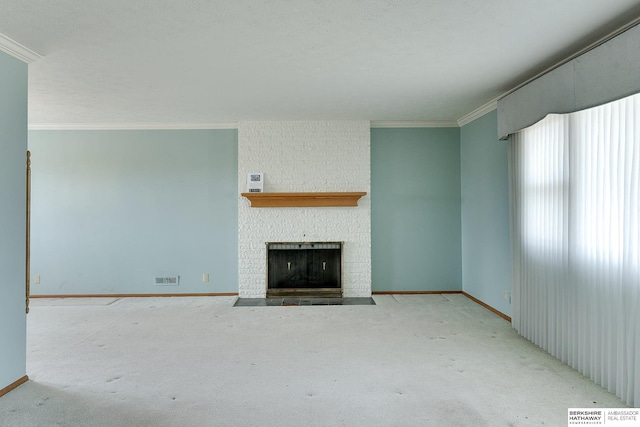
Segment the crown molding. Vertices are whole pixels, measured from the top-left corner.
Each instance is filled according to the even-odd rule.
[[[238,122],[231,122],[195,123],[35,123],[29,124],[29,130],[176,130],[236,129],[238,128]],[[454,121],[370,121],[370,128],[427,128],[450,127],[458,127],[458,122]]]
[[[516,91],[535,80],[565,64],[594,49],[632,28],[640,24],[640,17],[636,17],[631,21],[571,55],[564,59],[533,76],[527,79],[511,89],[505,92],[493,100],[468,114],[458,120],[458,125],[461,127],[469,123],[487,113],[497,108],[497,101]]]
[[[10,38],[0,34],[0,50],[28,64],[42,58],[42,55],[37,53],[18,43]]]
[[[604,44],[610,40],[640,24],[640,17],[633,18],[633,20],[608,34],[564,59],[533,76],[527,79],[511,89],[507,91],[497,98],[499,100],[518,90],[537,79],[569,62],[594,49]]]
[[[497,98],[474,110],[461,118],[457,122],[458,126],[461,127],[473,121],[494,110],[497,108],[497,102],[498,98]]]
[[[238,122],[214,122],[212,123],[33,123],[28,126],[29,130],[202,130],[225,129],[238,129]]]
[[[428,128],[451,127],[458,127],[458,122],[454,121],[382,121],[370,121],[370,128]]]

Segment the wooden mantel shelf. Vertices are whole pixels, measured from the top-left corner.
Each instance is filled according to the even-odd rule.
[[[335,207],[358,206],[358,200],[363,196],[367,194],[366,192],[296,192],[292,193],[276,192],[263,192],[261,193],[241,193],[241,195],[249,199],[253,208],[266,207]]]

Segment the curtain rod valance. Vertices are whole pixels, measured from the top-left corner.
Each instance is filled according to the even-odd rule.
[[[498,134],[501,139],[505,139],[510,135],[537,122],[550,113],[569,113],[596,106],[629,96],[640,92],[640,24],[635,26],[593,49],[581,55],[511,93],[498,101]]]

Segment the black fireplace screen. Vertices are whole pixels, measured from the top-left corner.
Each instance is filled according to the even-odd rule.
[[[268,279],[268,289],[272,290],[287,289],[341,289],[341,257],[342,243],[322,243],[267,243]]]

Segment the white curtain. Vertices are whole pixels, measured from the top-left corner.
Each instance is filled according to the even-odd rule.
[[[550,115],[540,122],[513,135],[509,142],[512,254],[513,258],[512,323],[519,333],[618,396],[630,406],[640,405],[640,94],[605,105],[567,115]]]

